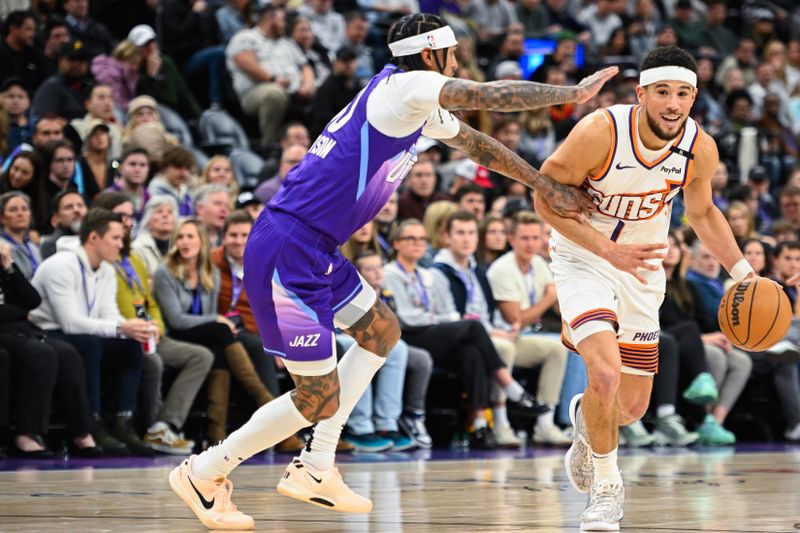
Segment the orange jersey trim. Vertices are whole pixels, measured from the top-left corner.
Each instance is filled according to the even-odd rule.
[[[611,167],[611,165],[615,157],[618,139],[618,130],[615,119],[612,114],[606,109],[601,110],[606,114],[611,128],[612,140],[611,147],[604,165],[599,173],[595,176],[589,176],[589,179],[593,181],[599,181],[606,177]]]

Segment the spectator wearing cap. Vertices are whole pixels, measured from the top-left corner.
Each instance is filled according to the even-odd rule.
[[[300,163],[307,153],[307,149],[301,145],[296,144],[284,149],[281,155],[280,163],[276,175],[263,182],[255,189],[254,194],[259,201],[267,204],[278,191],[289,172]]]
[[[82,41],[87,50],[88,60],[98,55],[110,53],[114,45],[114,39],[107,27],[103,24],[90,16],[90,0],[64,0],[63,5],[66,20],[73,38]]]
[[[137,235],[132,244],[132,248],[142,259],[151,278],[156,270],[163,262],[169,247],[171,235],[175,230],[178,218],[178,209],[177,204],[171,196],[153,196],[147,203],[141,221]]]
[[[344,45],[345,35],[345,19],[343,15],[333,10],[333,4],[332,0],[310,0],[299,7],[298,13],[310,21],[314,35],[320,44],[327,50],[332,52],[339,49]]]
[[[749,169],[747,184],[757,197],[758,205],[757,211],[753,213],[754,218],[758,221],[758,228],[768,228],[780,216],[780,211],[778,203],[771,193],[771,182],[768,169],[762,165],[755,165]]]
[[[78,161],[82,174],[87,177],[87,181],[96,183],[99,191],[105,189],[113,182],[114,172],[111,161],[110,152],[112,148],[112,139],[110,127],[102,120],[94,119],[90,124],[82,146],[82,156]]]
[[[128,112],[128,121],[122,136],[123,144],[132,144],[146,149],[150,159],[153,163],[160,164],[164,153],[170,146],[175,146],[179,144],[176,138],[167,132],[161,119],[156,100],[149,96],[143,95],[137,97],[130,102]]]
[[[40,37],[43,42],[43,55],[45,74],[45,79],[57,73],[59,54],[62,46],[71,40],[71,36],[68,25],[62,17],[55,15],[51,15],[46,19],[40,33]]]
[[[423,220],[427,207],[432,203],[441,200],[450,200],[450,195],[436,191],[436,181],[435,164],[428,160],[418,160],[411,170],[406,180],[407,188],[400,196],[398,202],[398,220],[412,219]]]
[[[111,88],[114,101],[118,109],[127,113],[129,103],[136,95],[136,91],[139,78],[139,70],[142,60],[141,50],[126,38],[117,45],[111,55],[99,55],[92,60],[91,71],[97,81]]]
[[[58,73],[45,80],[36,91],[33,99],[32,112],[33,116],[42,116],[48,114],[54,114],[69,120],[81,118],[86,112],[84,102],[89,93],[92,83],[88,74],[89,70],[88,66],[89,56],[84,43],[79,40],[72,40],[62,46],[59,53],[58,66]]]
[[[188,190],[188,180],[196,163],[193,154],[188,150],[180,146],[172,146],[165,151],[161,163],[161,172],[149,183],[148,190],[151,196],[160,195],[172,196],[177,202],[180,218],[193,215],[193,202]]]
[[[161,37],[165,52],[171,55],[187,76],[199,76],[208,82],[208,96],[212,104],[222,104],[222,87],[221,82],[225,66],[224,46],[220,42],[219,30],[214,15],[215,9],[204,0],[162,0],[157,11],[157,22],[160,28],[164,28]]]
[[[346,26],[345,27],[345,37],[343,45],[352,49],[356,55],[356,67],[355,76],[361,86],[365,86],[375,73],[375,69],[372,48],[366,45],[366,40],[369,34],[369,23],[363,12],[359,10],[354,10],[345,15]]]
[[[775,28],[776,16],[772,9],[762,4],[754,4],[749,11],[747,19],[752,25],[751,35],[755,46],[757,55],[761,57],[768,42],[779,38]]]
[[[489,173],[488,169],[476,163],[470,159],[465,158],[458,161],[455,167],[455,176],[453,181],[448,189],[450,194],[455,197],[460,189],[466,185],[473,184],[479,187],[479,193],[484,194],[487,189],[492,189],[494,186],[489,177]]]
[[[33,93],[46,78],[46,70],[42,54],[34,46],[36,31],[35,19],[33,13],[29,11],[14,11],[5,18],[5,37],[0,44],[0,81],[15,76],[22,78],[26,90]]]
[[[522,211],[531,211],[533,210],[530,202],[524,198],[518,197],[509,197],[502,211],[502,217],[506,227],[506,231],[510,230],[512,220],[516,214]]]
[[[186,84],[185,80],[173,59],[169,56],[160,52],[156,34],[151,26],[144,24],[140,24],[131,29],[126,39],[139,48],[141,55],[141,62],[139,68],[139,78],[136,91],[138,95],[147,95],[177,111],[185,119],[196,119],[201,115],[202,110]]]
[[[253,191],[246,190],[239,193],[236,199],[236,204],[235,206],[236,210],[240,210],[245,212],[250,216],[252,220],[256,220],[264,208],[264,204],[256,197]]]
[[[260,9],[257,25],[251,29],[240,32],[231,40],[226,49],[227,67],[233,79],[233,86],[245,113],[258,117],[262,145],[277,142],[281,124],[288,109],[291,95],[295,93],[304,98],[314,93],[314,73],[306,58],[285,35],[285,10],[268,3]]]
[[[11,77],[4,82],[0,88],[2,95],[2,105],[8,117],[9,129],[5,148],[10,152],[22,144],[31,142],[32,130],[32,123],[29,116],[31,100],[30,95],[21,78],[17,77]]]
[[[43,238],[40,244],[40,252],[43,260],[55,254],[57,249],[57,241],[62,237],[77,237],[82,222],[87,212],[87,206],[83,197],[75,191],[66,191],[57,194],[53,200],[53,214],[49,222],[55,230]]]
[[[355,75],[357,67],[356,54],[351,47],[343,46],[336,53],[336,59],[332,66],[332,72],[317,90],[310,108],[309,126],[314,137],[318,136],[330,120],[354,98],[361,88]]]
[[[82,119],[74,119],[69,123],[78,133],[82,141],[86,141],[92,129],[95,129],[100,124],[104,125],[110,137],[110,146],[107,151],[107,160],[117,159],[121,153],[122,147],[122,132],[114,117],[114,95],[111,87],[104,84],[97,84],[92,87],[84,102],[86,113]]]

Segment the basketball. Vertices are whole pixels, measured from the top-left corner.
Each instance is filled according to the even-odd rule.
[[[767,350],[783,339],[789,328],[792,316],[791,304],[785,293],[778,285],[762,278],[746,279],[732,286],[722,298],[718,313],[720,329],[734,345],[744,350],[757,352]]]

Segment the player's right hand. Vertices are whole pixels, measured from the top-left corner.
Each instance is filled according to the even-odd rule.
[[[666,256],[667,243],[646,244],[619,244],[613,243],[604,254],[604,258],[616,268],[632,275],[643,284],[647,284],[646,280],[639,272],[640,269],[656,271],[662,267],[658,264],[652,264],[650,261],[654,259],[662,259]]]
[[[545,201],[550,209],[558,215],[565,218],[570,218],[582,223],[587,220],[596,209],[595,205],[591,198],[586,191],[572,186],[559,183],[550,179],[551,186],[544,190],[544,187],[538,187],[537,191]]]
[[[619,67],[613,66],[601,70],[596,72],[590,76],[583,79],[577,87],[577,92],[576,103],[585,103],[596,95],[607,81],[619,73]]]

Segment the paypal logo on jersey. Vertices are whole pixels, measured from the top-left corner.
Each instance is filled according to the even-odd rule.
[[[680,168],[676,167],[669,167],[663,166],[661,167],[660,168],[660,172],[665,173],[668,175],[673,175],[671,174],[677,175],[681,173],[682,172]]]

